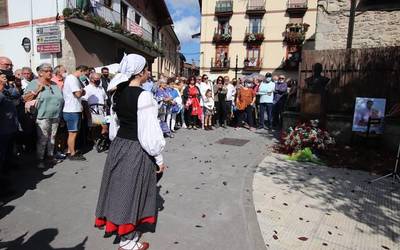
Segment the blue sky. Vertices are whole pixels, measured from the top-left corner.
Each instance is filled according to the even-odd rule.
[[[193,58],[197,64],[199,64],[200,40],[199,38],[193,39],[190,37],[194,34],[200,32],[200,10],[198,0],[166,0],[167,5],[174,22],[174,29],[181,43],[181,52],[186,56],[187,62],[191,63]]]

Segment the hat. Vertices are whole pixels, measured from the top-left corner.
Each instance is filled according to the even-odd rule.
[[[272,75],[269,71],[268,73],[266,73],[265,77],[272,77]]]

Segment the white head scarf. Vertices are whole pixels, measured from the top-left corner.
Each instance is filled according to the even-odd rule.
[[[127,55],[125,54],[119,65],[119,73],[115,75],[108,85],[107,91],[109,91],[113,89],[119,85],[120,83],[128,81],[129,79],[132,75],[136,75],[143,71],[146,65],[146,60],[143,56],[136,54],[131,54]]]

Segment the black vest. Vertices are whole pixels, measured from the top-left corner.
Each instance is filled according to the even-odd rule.
[[[121,83],[125,85],[120,89],[118,89],[114,97],[115,106],[115,110],[117,114],[118,118],[120,122],[120,127],[117,134],[118,137],[137,141],[138,139],[137,133],[138,129],[137,124],[138,124],[137,119],[137,113],[138,99],[141,92],[144,91],[141,87],[133,87],[129,86],[125,83]]]

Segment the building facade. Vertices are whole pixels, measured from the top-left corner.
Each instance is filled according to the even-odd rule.
[[[161,46],[164,50],[163,51],[163,57],[158,57],[155,61],[153,69],[153,75],[158,78],[162,76],[165,77],[173,77],[179,75],[180,73],[181,62],[179,50],[180,50],[180,43],[178,38],[172,26],[168,25],[163,27],[160,31],[160,38]]]
[[[15,67],[30,66],[34,68],[44,62],[54,65],[63,64],[71,71],[79,64],[83,64],[93,67],[101,66],[119,62],[125,53],[137,53],[142,55],[147,59],[150,70],[154,70],[154,61],[165,54],[164,48],[162,48],[160,30],[173,24],[170,14],[164,0],[104,0],[92,1],[70,0],[0,0],[0,37],[5,38],[0,40],[0,55],[8,56],[13,60]],[[26,52],[21,44],[24,39],[26,46],[30,40],[31,51]]]
[[[382,0],[378,1],[372,0],[355,0],[354,30],[352,38],[352,48],[384,47],[400,45],[400,28],[399,24],[400,18],[400,1],[392,0]],[[337,49],[345,49],[347,45],[350,17],[351,1],[324,0],[326,1],[318,1],[317,29],[316,34],[316,50]]]
[[[278,74],[283,73],[293,78],[297,77],[297,69],[301,56],[301,49],[314,49],[314,42],[317,8],[317,0],[283,0],[279,1],[271,0],[201,0],[200,4],[201,10],[201,37],[200,74],[209,74],[213,79],[220,75],[228,75],[232,77],[257,73],[263,74],[270,72]]]

